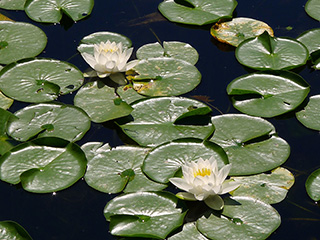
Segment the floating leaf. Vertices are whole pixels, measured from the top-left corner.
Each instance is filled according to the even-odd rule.
[[[224,18],[231,18],[233,12],[237,5],[237,2],[234,0],[203,0],[199,1],[195,0],[188,0],[180,1],[170,0],[166,0],[159,4],[158,8],[161,13],[169,20],[173,22],[188,24],[197,25],[203,25],[212,23]]]
[[[0,239],[7,240],[32,240],[32,239],[25,229],[22,226],[15,222],[11,221],[0,221]]]
[[[320,169],[318,169],[311,173],[307,180],[305,184],[307,192],[311,199],[312,199],[315,201],[319,201],[320,199]]]
[[[271,37],[274,34],[272,28],[265,23],[261,21],[249,18],[238,17],[240,18],[234,18],[230,21],[216,23],[211,29],[211,35],[219,41],[225,43],[229,44],[236,47],[243,41],[247,39],[261,35],[264,31],[268,32]]]
[[[58,0],[27,0],[25,6],[25,11],[28,16],[33,20],[38,22],[51,23],[58,23],[61,19],[63,14],[65,14],[69,17],[74,21],[78,21],[82,19],[91,14],[92,9],[94,4],[94,0],[66,0],[62,1]]]
[[[294,177],[291,172],[284,168],[279,167],[273,170],[272,170],[271,174],[266,174],[264,173],[256,175],[243,177],[232,177],[232,179],[241,184],[240,187],[230,193],[234,196],[246,196],[254,198],[270,204],[274,204],[280,202],[285,198],[288,191],[294,183]]]
[[[231,96],[233,105],[237,109],[242,112],[250,115],[264,117],[272,117],[280,115],[293,110],[301,104],[307,96],[310,90],[309,84],[299,75],[292,72],[284,71],[272,72],[266,73],[264,72],[248,74],[240,77],[234,80],[228,85],[227,90],[228,95]]]
[[[199,84],[201,79],[201,75],[195,66],[185,61],[180,60],[171,58],[151,58],[146,60],[141,60],[133,69],[138,75],[131,76],[130,78],[133,82],[133,88],[140,94],[150,96],[174,96],[183,94],[188,92],[192,90]]]
[[[70,186],[80,179],[84,174],[86,167],[86,159],[84,154],[76,144],[57,138],[40,138],[30,142],[22,143],[0,157],[0,179],[11,184],[17,184],[21,181],[22,186],[25,190],[36,193],[47,193],[62,190]]]
[[[174,177],[176,173],[180,170],[181,166],[189,162],[193,161],[197,161],[201,158],[205,160],[213,156],[217,161],[219,168],[223,167],[224,165],[228,163],[228,159],[225,153],[221,147],[215,144],[197,139],[181,139],[161,145],[153,149],[146,157],[143,164],[142,169],[150,178],[156,181],[161,183],[165,183],[169,182],[169,178]]]
[[[117,102],[118,99],[120,99],[115,93],[115,89],[110,87],[106,85],[101,81],[96,81],[94,82],[89,82],[82,87],[77,93],[74,99],[74,104],[84,110],[88,114],[92,121],[98,123],[107,121],[126,116],[130,114],[133,108],[124,101]]]
[[[146,191],[156,191],[164,189],[167,185],[156,183],[150,180],[142,173],[141,168],[145,155],[148,153],[149,149],[136,147],[125,146],[121,146],[110,150],[101,151],[88,162],[87,171],[85,175],[85,179],[88,185],[97,190],[108,193],[116,193],[121,192],[125,187],[125,192]]]
[[[7,131],[10,136],[16,140],[21,141],[26,141],[35,136],[42,137],[59,137],[71,141],[79,141],[90,128],[91,122],[86,113],[79,108],[69,105],[58,103],[44,103],[42,104],[31,105],[19,110],[13,114],[17,117],[9,121]]]
[[[165,192],[139,192],[135,193],[131,193],[122,195],[115,198],[108,202],[104,210],[105,217],[110,223],[110,233],[117,236],[157,238],[164,239],[171,232],[178,227],[182,225],[185,213],[180,213],[183,211],[179,208],[176,208],[178,200],[173,194]]]
[[[7,124],[7,123],[10,118],[14,118],[14,115],[8,111],[5,110],[0,108],[0,156],[2,155],[13,147],[11,143],[7,141],[8,139],[6,132]]]
[[[318,40],[320,36],[320,28],[315,28],[317,29],[312,29],[305,32],[300,35],[297,39],[299,41],[304,44],[307,48],[310,54],[318,50],[320,50],[320,43]],[[320,5],[319,6],[320,8]]]
[[[146,97],[137,93],[133,88],[134,87],[130,84],[123,86],[118,87],[116,91],[119,96],[126,102],[129,104],[133,103],[134,102],[143,99],[147,98]]]
[[[0,88],[4,94],[18,101],[31,102],[47,102],[56,99],[60,94],[63,95],[67,94],[76,90],[83,84],[83,74],[73,65],[69,63],[51,59],[32,59],[30,60],[22,61],[17,63],[13,63],[3,68],[0,73]]]
[[[163,44],[163,48],[158,42],[144,45],[137,50],[136,54],[137,58],[142,59],[154,58],[169,57],[171,58],[183,60],[188,62],[194,65],[197,63],[199,57],[198,53],[191,45],[187,43],[171,41],[169,42],[164,41]]]
[[[229,239],[238,240],[250,239],[261,240],[267,239],[268,236],[278,228],[281,222],[280,216],[276,210],[272,206],[254,198],[242,197],[233,197],[225,200],[225,205],[220,217],[211,214],[208,218],[202,217],[197,222],[197,227],[200,232],[210,239],[221,240]]]
[[[320,21],[320,16],[319,18],[320,10],[320,2],[317,0],[308,0],[306,4],[305,5],[305,10],[308,15],[318,21]]]
[[[35,57],[43,51],[46,46],[47,42],[47,38],[44,32],[39,28],[33,25],[28,23],[7,21],[0,21],[0,27],[1,31],[0,38],[0,64],[8,64],[17,61],[21,59]]]
[[[12,104],[13,103],[13,99],[11,99],[7,97],[0,91],[0,108],[4,109],[8,109]]]
[[[194,222],[190,222],[185,224],[184,225],[182,231],[177,233],[174,235],[168,238],[168,240],[184,240],[188,239],[197,240],[205,240],[209,239],[207,238],[198,231]]]
[[[296,113],[296,116],[300,123],[301,122],[306,127],[311,129],[320,131],[320,95],[314,95],[316,96],[311,96],[307,105],[300,111]]]
[[[106,151],[110,150],[111,148],[108,143],[104,144],[101,142],[88,142],[84,144],[81,147],[82,151],[85,153],[88,163],[92,159],[97,155]]]
[[[208,108],[210,110],[208,106],[198,101],[180,97],[162,97],[158,98],[154,98],[142,100],[131,105],[134,109],[131,114],[133,121],[125,123],[119,123],[124,133],[142,146],[155,146],[176,139],[190,137],[204,139],[213,133],[214,127],[207,115],[199,115],[190,119],[186,118],[184,123],[176,124],[174,123],[180,116],[197,108]]]
[[[235,53],[237,60],[242,64],[246,66],[254,69],[263,70],[276,70],[285,69],[287,70],[301,66],[305,64],[309,56],[308,50],[304,45],[297,41],[293,39],[285,38],[281,38],[271,37],[266,30],[264,33],[257,37],[248,39],[240,43]]]
[[[240,114],[223,114],[225,115],[212,117],[212,121],[216,129],[216,130],[213,136],[210,140],[219,145],[224,149],[232,166],[230,171],[230,175],[245,175],[261,173],[271,170],[279,166],[285,162],[289,156],[290,152],[290,147],[286,141],[276,135],[275,129],[273,125],[264,119]]]

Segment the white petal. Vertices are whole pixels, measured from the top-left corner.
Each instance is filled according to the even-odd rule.
[[[231,164],[228,164],[226,165],[220,169],[218,176],[217,182],[218,180],[220,183],[220,184],[225,180],[229,173],[231,168]]]
[[[193,186],[191,186],[182,178],[170,178],[169,181],[180,189],[181,189],[188,192],[192,187]]]
[[[91,68],[95,68],[94,67],[96,63],[95,58],[91,55],[87,53],[81,53],[81,54],[85,61],[89,64]]]
[[[139,62],[139,60],[134,60],[129,62],[128,62],[125,67],[125,71],[127,71],[131,69],[136,66]]]
[[[207,204],[206,205],[215,210],[219,210],[223,209],[224,205],[224,202],[222,198],[218,195],[212,195],[210,196],[203,201]]]
[[[110,73],[99,73],[97,72],[98,77],[100,78],[104,78],[110,75]]]
[[[239,187],[241,184],[231,180],[229,182],[228,180],[226,181],[222,184],[222,190],[221,194],[224,194],[232,191]]]

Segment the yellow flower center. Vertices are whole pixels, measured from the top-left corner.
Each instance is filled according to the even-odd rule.
[[[205,176],[210,176],[211,174],[211,170],[207,168],[203,168],[201,169],[197,169],[197,171],[194,171],[194,177],[200,176],[204,177]]]

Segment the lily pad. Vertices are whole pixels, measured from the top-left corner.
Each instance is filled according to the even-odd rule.
[[[234,80],[228,85],[227,90],[228,95],[231,96],[233,106],[240,111],[250,115],[264,117],[272,117],[280,115],[296,109],[304,100],[307,96],[310,90],[309,84],[299,75],[292,72],[285,71],[275,72],[276,71],[268,73],[263,72],[248,74],[240,77]]]
[[[311,54],[316,51],[320,50],[320,43],[318,40],[320,36],[320,28],[315,28],[317,29],[312,29],[305,32],[300,35],[297,39],[299,41],[304,44],[307,48],[310,54]],[[320,8],[320,5],[319,6]]]
[[[169,21],[186,24],[197,25],[203,25],[212,23],[216,22],[221,19],[227,18],[231,18],[233,12],[237,5],[237,1],[233,0],[186,0],[180,1],[170,0],[166,0],[159,4],[158,8],[162,15],[166,17]]]
[[[117,94],[126,102],[129,104],[131,104],[136,101],[147,98],[148,97],[139,94],[134,90],[132,84],[126,84],[128,85],[118,87],[116,90]]]
[[[149,58],[151,59],[141,60],[133,69],[138,75],[128,77],[133,81],[133,88],[140,94],[148,96],[174,96],[183,94],[188,92],[192,90],[199,84],[201,79],[201,75],[197,68],[193,65],[185,61],[171,58]]]
[[[289,156],[290,152],[290,147],[286,141],[276,135],[274,126],[264,119],[241,114],[224,114],[224,115],[212,117],[212,121],[216,129],[216,130],[213,136],[210,140],[223,148],[228,156],[229,162],[233,165],[230,171],[230,175],[247,175],[265,172],[273,169],[279,166],[285,162]]]
[[[225,205],[220,217],[212,214],[208,218],[202,217],[197,222],[197,227],[200,232],[210,239],[221,240],[229,239],[238,240],[249,239],[262,240],[267,239],[268,236],[278,228],[281,222],[280,216],[276,210],[272,206],[254,198],[242,197],[233,197],[225,200]]]
[[[32,240],[32,239],[25,229],[22,226],[15,222],[11,221],[1,221],[0,224],[0,239],[11,240]]]
[[[21,141],[26,141],[35,136],[42,137],[59,137],[73,142],[81,139],[90,128],[91,122],[88,116],[82,109],[69,105],[58,103],[45,103],[41,104],[31,105],[15,112],[16,118],[11,119],[8,124],[7,133],[16,140]]]
[[[243,65],[254,69],[263,70],[287,70],[295,68],[306,64],[309,54],[307,49],[304,45],[297,41],[293,39],[276,37],[271,37],[266,30],[264,33],[257,37],[248,39],[240,43],[236,50],[235,54],[238,61]]]
[[[86,159],[84,154],[76,144],[57,138],[40,138],[29,142],[22,143],[0,157],[0,179],[11,184],[17,184],[21,182],[23,188],[29,192],[40,193],[46,193],[58,191],[67,188],[83,177],[86,167]]]
[[[279,167],[273,170],[272,170],[271,174],[266,174],[264,173],[256,175],[243,177],[232,177],[233,180],[240,184],[240,187],[230,193],[234,196],[246,196],[254,198],[270,204],[274,204],[280,202],[285,198],[288,191],[294,183],[294,177],[291,172],[284,168]]]
[[[194,65],[197,63],[199,56],[198,52],[189,44],[187,43],[172,41],[168,42],[164,41],[163,43],[163,47],[161,46],[159,42],[144,45],[137,50],[136,55],[138,59],[158,58],[165,57],[169,57],[186,61]]]
[[[104,209],[105,218],[110,222],[110,233],[116,236],[156,238],[164,239],[171,232],[178,227],[182,225],[185,213],[182,213],[182,209],[177,207],[178,199],[173,194],[165,192],[139,192],[135,193],[131,193],[122,195],[115,198],[108,202]]]
[[[5,109],[5,110],[9,108],[12,104],[13,103],[13,99],[6,97],[0,90],[0,108]]]
[[[82,150],[85,154],[88,162],[92,160],[95,156],[106,151],[110,150],[111,148],[109,144],[108,143],[104,144],[101,142],[88,142],[84,144],[81,147]]]
[[[141,170],[141,166],[145,157],[149,150],[148,148],[144,148],[127,146],[121,146],[110,150],[101,151],[88,162],[87,171],[85,175],[85,179],[88,185],[99,191],[109,193],[118,193],[124,190],[125,192],[148,191],[158,191],[164,189],[166,185],[153,182],[144,175]]]
[[[219,41],[225,43],[229,44],[236,47],[243,41],[247,39],[261,35],[265,31],[269,32],[270,37],[274,35],[272,28],[264,22],[250,18],[238,17],[239,18],[234,18],[230,21],[216,23],[211,29],[211,35]]]
[[[12,118],[14,118],[14,115],[8,111],[5,110],[0,108],[0,156],[2,155],[13,147],[13,145],[8,141],[9,139],[6,133],[7,124],[9,119]]]
[[[308,0],[306,4],[305,5],[305,10],[308,15],[318,21],[320,21],[320,16],[319,18],[320,10],[320,2],[317,0]]]
[[[131,105],[134,109],[131,114],[133,120],[125,123],[118,123],[125,134],[142,146],[156,146],[175,139],[191,137],[196,138],[205,139],[214,132],[214,127],[211,122],[210,118],[207,114],[203,115],[194,116],[179,123],[175,121],[181,116],[189,112],[192,112],[199,108],[203,108],[208,109],[203,113],[208,113],[212,110],[208,106],[198,101],[180,97],[161,97],[159,98],[154,98],[142,100]]]
[[[41,29],[34,25],[28,23],[7,21],[0,21],[0,27],[1,31],[0,38],[0,64],[8,64],[22,59],[34,57],[42,52],[46,46],[47,42],[47,38],[45,34]]]
[[[115,89],[110,87],[106,85],[101,81],[96,81],[94,82],[89,82],[83,86],[81,88],[77,93],[74,99],[74,104],[79,107],[83,109],[89,116],[93,122],[99,123],[111,120],[129,115],[133,108],[115,94]]]
[[[9,0],[1,0],[0,3],[0,8],[1,8],[9,10],[24,10],[24,7],[26,0],[13,0],[15,1]]]
[[[62,1],[58,0],[27,0],[25,6],[25,11],[28,16],[33,20],[38,22],[51,23],[58,23],[61,19],[63,14],[65,14],[69,17],[74,21],[78,21],[82,19],[91,14],[92,9],[94,5],[94,0],[66,0]]]
[[[64,95],[72,92],[78,89],[83,84],[83,74],[73,65],[69,63],[51,59],[33,59],[10,64],[3,68],[0,73],[0,90],[6,95],[18,101],[31,102],[46,102],[54,100],[60,95]]]
[[[169,178],[174,177],[176,173],[180,170],[181,166],[189,162],[193,161],[197,161],[201,158],[205,160],[213,156],[217,161],[219,169],[229,162],[226,154],[221,147],[215,144],[208,141],[204,141],[197,139],[181,139],[161,145],[153,149],[146,157],[143,164],[142,169],[147,176],[156,181],[161,183],[165,183],[169,182]]]
[[[168,240],[184,240],[188,239],[197,240],[205,240],[209,239],[207,238],[198,231],[194,222],[190,222],[185,224],[184,223],[182,231],[177,233],[174,235],[168,238]]]
[[[307,192],[311,199],[312,199],[315,201],[319,201],[320,199],[320,169],[318,169],[311,173],[311,174],[308,178],[305,184]]]
[[[309,98],[309,101],[307,105],[300,111],[296,113],[296,116],[299,121],[300,122],[306,127],[315,130],[320,131],[320,95],[314,95]]]

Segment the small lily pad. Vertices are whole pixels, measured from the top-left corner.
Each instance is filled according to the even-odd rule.
[[[148,238],[154,238],[165,239],[167,235],[175,229],[182,225],[185,213],[182,213],[182,209],[177,207],[178,199],[173,194],[166,192],[138,192],[121,195],[108,202],[104,209],[104,215],[108,222],[110,220],[110,233],[116,236]]]
[[[92,121],[98,123],[107,121],[126,116],[130,114],[133,108],[115,94],[115,89],[110,87],[106,85],[101,81],[96,81],[94,82],[89,82],[83,86],[81,88],[77,93],[74,99],[74,104],[84,110],[88,114]]]
[[[234,18],[230,21],[216,23],[211,29],[211,35],[219,41],[225,43],[229,44],[236,47],[243,41],[247,39],[261,35],[264,31],[268,31],[269,35],[272,36],[274,35],[273,31],[271,27],[265,23],[261,21],[249,18],[240,17],[238,18]]]
[[[42,52],[46,46],[47,42],[47,38],[45,34],[41,29],[34,25],[28,23],[7,21],[0,21],[0,27],[1,31],[0,38],[0,64],[8,64],[22,59],[34,57]]]
[[[276,135],[274,126],[264,119],[241,114],[224,114],[224,115],[212,117],[212,121],[216,129],[210,141],[211,141],[221,146],[225,151],[232,166],[230,171],[230,175],[247,175],[265,172],[273,169],[279,166],[285,162],[289,156],[290,152],[290,147],[286,141]]]
[[[32,240],[32,239],[25,229],[22,226],[15,222],[11,221],[1,221],[0,224],[0,239],[7,240]]]
[[[61,19],[64,13],[74,21],[78,21],[86,17],[91,14],[92,9],[94,5],[94,0],[66,0],[62,1],[58,0],[27,0],[25,6],[25,11],[28,16],[33,20],[38,22],[51,23],[58,23]]]
[[[315,201],[319,201],[320,199],[320,169],[318,169],[311,173],[307,180],[305,184],[307,192],[311,199],[312,199]]]
[[[179,23],[195,25],[203,25],[212,23],[216,22],[221,19],[227,18],[231,18],[233,12],[237,5],[237,1],[233,0],[203,0],[199,1],[195,0],[187,0],[178,2],[174,0],[166,0],[159,4],[158,8],[161,13],[170,21]]]
[[[0,90],[6,95],[18,101],[31,102],[46,102],[54,100],[60,95],[64,95],[72,92],[78,89],[83,84],[83,74],[73,65],[69,63],[52,59],[33,59],[10,64],[3,68],[0,73]]]
[[[26,0],[1,0],[0,3],[0,8],[6,9],[9,10],[24,10],[24,7]]]
[[[0,108],[4,109],[8,109],[12,104],[13,103],[13,99],[6,97],[0,90]]]
[[[227,90],[228,95],[231,96],[233,106],[241,112],[254,116],[267,117],[272,117],[280,115],[296,109],[304,100],[307,96],[310,90],[310,86],[300,75],[287,71],[282,71],[278,72],[272,71],[274,72],[264,72],[248,74],[240,77],[234,80],[228,85]]]
[[[266,174],[264,173],[256,175],[251,176],[239,177],[232,177],[233,180],[240,184],[240,187],[230,193],[234,196],[246,196],[254,198],[270,204],[274,204],[280,202],[285,198],[288,191],[294,183],[294,177],[291,172],[284,168],[279,167],[273,170],[272,170],[271,174]]]
[[[81,109],[71,105],[67,105],[59,103],[45,103],[41,104],[31,105],[15,112],[16,118],[11,119],[8,124],[7,133],[16,140],[21,141],[26,141],[35,136],[42,137],[59,137],[71,141],[79,141],[90,128],[91,122],[86,113]]]
[[[315,28],[317,29],[312,29],[305,32],[300,35],[297,39],[299,41],[304,44],[307,48],[310,54],[311,54],[316,51],[320,50],[320,43],[318,40],[320,37],[320,28]],[[320,8],[320,5],[319,6]]]
[[[185,224],[184,223],[182,231],[177,233],[172,236],[167,239],[169,240],[184,240],[188,239],[197,240],[208,240],[208,238],[207,238],[198,231],[194,222],[190,222]]]
[[[320,21],[320,16],[319,18],[320,10],[320,2],[317,0],[308,0],[306,4],[305,5],[305,10],[308,15],[318,21]]]
[[[296,113],[296,116],[299,121],[300,122],[306,127],[315,130],[320,131],[320,95],[314,95],[309,98],[309,101],[305,107],[300,111]]]
[[[264,33],[257,37],[248,39],[240,43],[236,50],[235,54],[238,61],[243,65],[254,69],[261,70],[287,70],[295,68],[304,65],[307,61],[309,56],[309,52],[305,46],[299,42],[293,39],[276,37],[271,37],[266,30]]]

